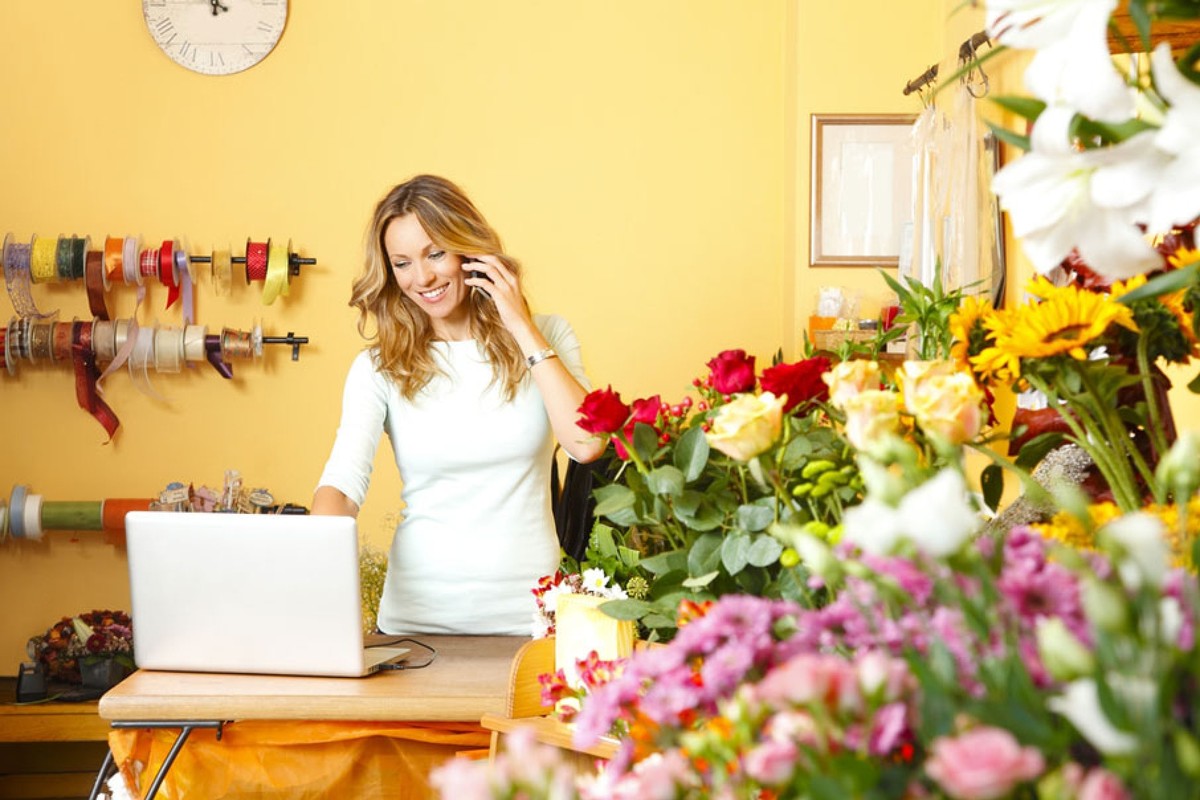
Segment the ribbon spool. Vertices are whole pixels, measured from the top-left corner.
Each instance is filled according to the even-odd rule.
[[[116,357],[116,322],[104,320],[98,320],[93,323],[92,345],[97,363],[109,363]]]
[[[25,503],[23,517],[23,538],[33,541],[40,541],[43,537],[43,529],[41,516],[43,505],[43,499],[42,495],[29,494]]]
[[[59,238],[39,237],[35,236],[31,243],[30,272],[32,283],[45,283],[54,280],[57,276],[57,257]]]
[[[20,539],[25,538],[24,519],[24,511],[29,487],[22,485],[15,485],[10,495],[8,518],[9,529],[13,538]]]
[[[55,323],[43,320],[31,321],[29,325],[29,337],[30,341],[29,348],[30,360],[35,363],[53,362],[53,328]]]
[[[48,501],[43,503],[40,518],[42,528],[46,530],[103,530],[103,501],[80,502]]]
[[[73,323],[61,322],[55,324],[53,330],[53,355],[55,361],[70,362],[73,356],[73,344],[72,340],[73,330]]]
[[[122,276],[126,285],[142,286],[142,278],[140,270],[139,253],[140,243],[136,237],[126,237],[123,242],[122,249]]]
[[[125,277],[124,266],[124,239],[120,237],[106,236],[102,256],[105,290],[109,289],[114,282],[123,282]]]
[[[211,275],[214,291],[217,296],[228,296],[231,290],[232,276],[232,256],[228,250],[219,250],[213,252],[211,256]]]
[[[268,255],[270,244],[270,240],[264,243],[255,243],[248,239],[246,245],[245,268],[245,275],[247,284],[253,281],[264,281],[267,275]]]
[[[31,261],[33,238],[29,244],[14,242],[11,232],[4,237],[2,256],[6,287],[12,301],[14,309],[21,317],[45,317],[37,308],[33,300],[31,290]]]
[[[183,350],[184,358],[188,363],[204,360],[206,356],[206,348],[207,326],[197,325],[189,325],[184,328],[183,337]]]
[[[152,501],[149,499],[108,498],[102,502],[102,529],[106,531],[125,531],[125,515],[131,511],[149,511]]]
[[[105,253],[101,251],[88,251],[85,256],[84,275],[85,287],[90,311],[96,319],[108,321],[109,317],[105,297],[108,286],[107,274],[105,268]]]
[[[11,318],[9,324],[6,328],[6,333],[4,343],[5,351],[4,355],[5,365],[10,375],[16,375],[16,355],[14,347],[15,341],[14,342],[15,334],[14,328],[17,323],[17,318]]]
[[[17,359],[29,360],[28,328],[30,320],[26,318],[13,318],[10,322],[8,330],[7,344],[9,348],[7,363],[11,374],[15,374],[16,363]]]
[[[288,254],[292,248],[290,240],[287,245],[273,244],[269,241],[268,246],[267,265],[262,300],[264,304],[271,305],[279,295],[286,296],[289,291],[289,271]]]
[[[141,279],[139,283],[144,282],[146,278],[157,278],[159,273],[160,254],[158,249],[146,249],[141,252],[139,259],[139,274]]]
[[[154,331],[154,365],[157,372],[179,373],[184,360],[184,331],[181,329],[164,327]]]

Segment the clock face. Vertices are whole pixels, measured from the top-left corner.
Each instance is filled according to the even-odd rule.
[[[269,54],[282,35],[287,15],[287,0],[142,0],[145,22],[154,41],[171,59],[182,66],[199,73],[211,75],[224,75],[242,71],[256,64]]]

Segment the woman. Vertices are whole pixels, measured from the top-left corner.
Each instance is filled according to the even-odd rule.
[[[403,483],[404,515],[393,542],[377,621],[383,633],[529,634],[535,606],[531,590],[540,576],[553,573],[558,564],[558,546],[550,505],[550,470],[555,438],[576,461],[587,462],[599,457],[604,445],[576,426],[577,410],[586,392],[579,345],[569,323],[556,316],[532,315],[520,287],[520,265],[504,252],[497,234],[458,186],[440,177],[420,175],[396,187],[377,204],[368,237],[365,270],[353,285],[351,304],[360,311],[359,331],[373,346],[357,355],[346,379],[341,424],[313,500],[313,513],[356,516],[367,491],[374,454],[382,431],[389,435]],[[373,339],[365,332],[371,316],[377,325]]]

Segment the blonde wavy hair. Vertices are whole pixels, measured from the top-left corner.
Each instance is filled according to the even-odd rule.
[[[432,242],[447,253],[469,257],[493,254],[519,278],[520,263],[504,253],[499,236],[458,186],[441,177],[421,174],[393,188],[377,205],[365,241],[365,263],[363,273],[353,284],[350,305],[359,310],[358,332],[378,350],[378,368],[393,380],[403,397],[410,400],[441,370],[430,347],[435,339],[429,315],[401,292],[392,270],[383,239],[389,224],[396,219],[414,213]],[[493,367],[493,384],[499,384],[506,400],[512,400],[527,371],[522,353],[512,336],[502,324],[494,303],[480,291],[469,293],[470,333],[482,347]],[[368,322],[375,318],[375,335],[368,335]]]

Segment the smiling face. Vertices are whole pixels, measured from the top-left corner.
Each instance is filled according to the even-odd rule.
[[[447,341],[469,339],[469,305],[470,287],[464,283],[465,273],[461,267],[461,256],[446,251],[432,242],[416,215],[410,213],[393,219],[386,227],[383,238],[385,252],[398,285],[403,294],[428,315],[436,337]]]

